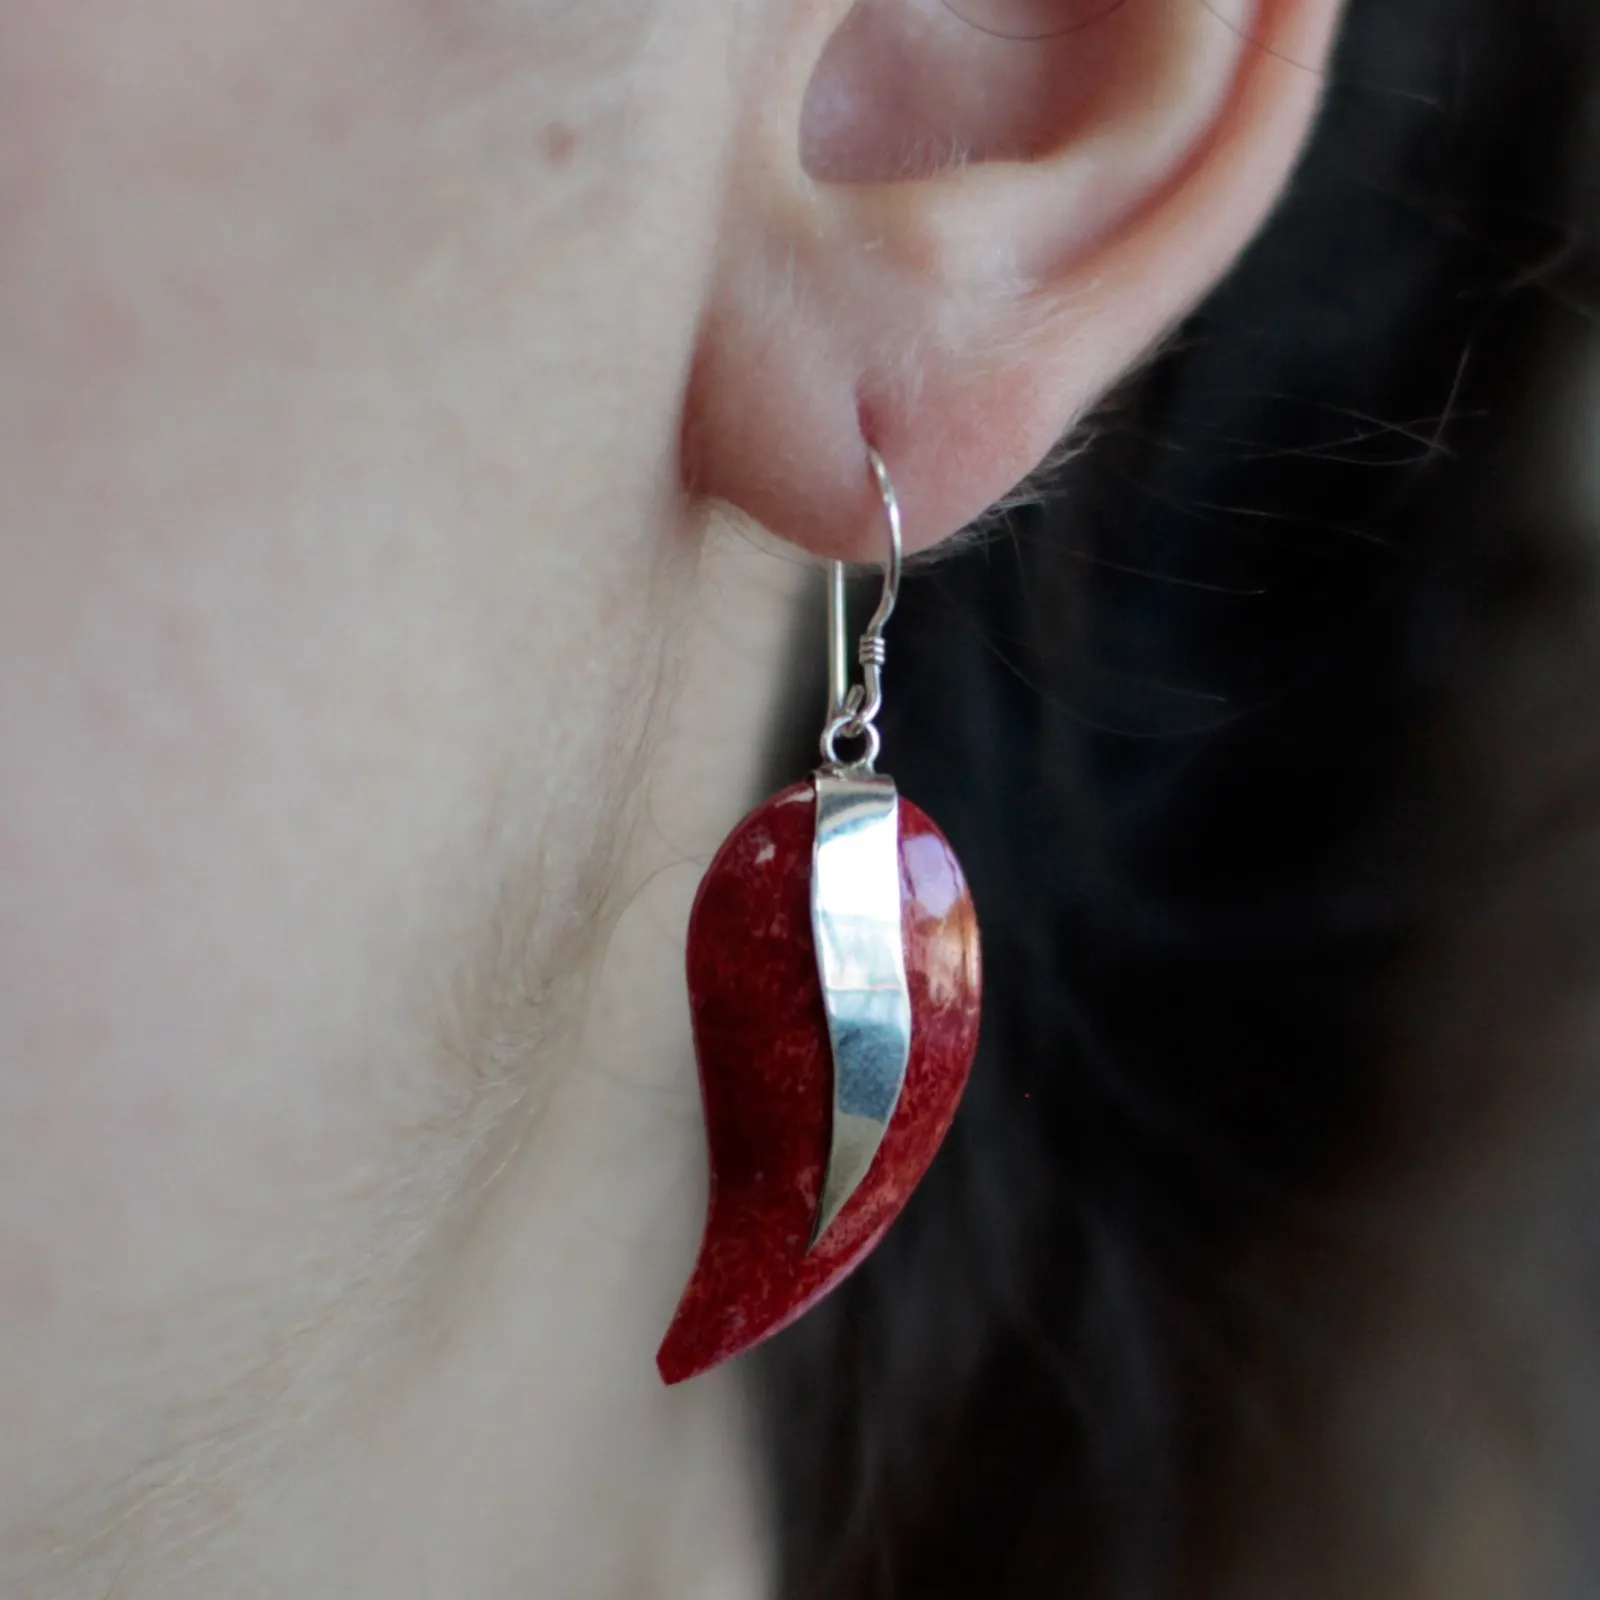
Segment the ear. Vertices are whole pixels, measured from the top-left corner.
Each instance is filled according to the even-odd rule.
[[[734,144],[716,277],[699,339],[685,412],[685,474],[693,490],[729,501],[778,534],[820,554],[874,560],[882,537],[862,436],[885,455],[904,506],[908,552],[928,547],[983,512],[1034,468],[1071,424],[1222,275],[1274,204],[1314,117],[1341,0],[856,0],[773,0],[764,53],[746,59],[743,123]]]

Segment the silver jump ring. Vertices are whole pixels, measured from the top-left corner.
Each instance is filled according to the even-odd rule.
[[[851,718],[837,723],[830,723],[824,732],[821,741],[821,751],[827,767],[856,772],[871,773],[881,751],[881,735],[875,724],[868,722],[853,727]],[[837,751],[837,741],[842,738],[863,740],[865,747],[860,757],[853,761],[842,760]]]

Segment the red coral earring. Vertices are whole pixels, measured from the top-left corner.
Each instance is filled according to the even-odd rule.
[[[830,563],[830,711],[821,742],[824,764],[811,779],[768,800],[741,823],[720,849],[699,890],[690,921],[686,971],[712,1167],[708,1216],[699,1258],[656,1359],[664,1381],[673,1384],[703,1372],[788,1326],[844,1279],[878,1244],[930,1164],[954,1117],[976,1049],[981,995],[979,940],[974,906],[955,854],[933,823],[877,771],[885,626],[896,602],[901,568],[901,517],[893,486],[878,452],[868,452],[891,532],[882,599],[859,644],[862,683],[848,683],[843,566]],[[857,760],[839,758],[841,740],[861,747]]]

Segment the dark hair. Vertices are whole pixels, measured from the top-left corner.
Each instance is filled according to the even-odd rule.
[[[936,1600],[944,1597],[1467,1594],[1447,1562],[1469,1560],[1476,1594],[1596,1592],[1594,1580],[1551,1568],[1596,1464],[1582,1233],[1600,1193],[1576,1024],[1599,963],[1600,686],[1583,623],[1596,598],[1583,509],[1560,493],[1560,402],[1600,293],[1580,185],[1596,80],[1594,0],[1354,0],[1319,129],[1290,195],[1252,252],[1156,362],[1091,421],[1085,447],[1004,527],[909,582],[894,632],[887,766],[948,831],[968,866],[984,921],[989,1003],[968,1103],[920,1194],[867,1267],[760,1358],[788,1600]]]

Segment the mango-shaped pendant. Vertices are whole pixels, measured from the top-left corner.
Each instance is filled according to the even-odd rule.
[[[897,1216],[941,1145],[961,1098],[977,1043],[981,982],[977,919],[961,868],[939,829],[885,779],[822,774],[761,805],[728,838],[705,877],[691,916],[687,961],[691,1010],[710,1148],[711,1190],[707,1224],[697,1264],[657,1359],[669,1384],[691,1377],[771,1336],[803,1314],[864,1259]]]
[[[656,1359],[664,1381],[678,1383],[742,1352],[793,1322],[861,1263],[897,1217],[935,1155],[957,1110],[977,1045],[981,992],[978,922],[964,876],[948,842],[929,819],[876,771],[885,625],[894,609],[901,573],[901,515],[882,457],[869,448],[869,461],[886,513],[890,537],[883,592],[857,649],[863,681],[847,682],[845,569],[830,563],[829,708],[821,741],[824,764],[810,781],[780,793],[746,818],[721,847],[701,886],[690,919],[686,976],[711,1159],[709,1215],[697,1263]],[[853,761],[838,755],[841,738],[862,747]]]

